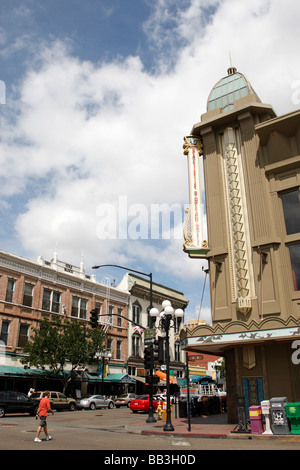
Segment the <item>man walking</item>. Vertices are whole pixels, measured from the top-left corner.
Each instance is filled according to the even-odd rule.
[[[41,399],[37,412],[36,417],[37,420],[39,417],[39,424],[34,442],[41,442],[41,440],[39,437],[41,430],[43,429],[46,436],[46,440],[48,440],[52,439],[50,435],[48,435],[47,426],[46,420],[48,415],[48,411],[54,414],[54,412],[51,408],[50,402],[49,400],[50,392],[46,390],[44,398]]]

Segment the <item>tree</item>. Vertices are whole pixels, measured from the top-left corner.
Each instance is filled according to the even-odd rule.
[[[26,355],[22,360],[22,363],[39,368],[49,367],[51,374],[54,374],[62,381],[64,394],[69,383],[74,379],[79,368],[83,368],[88,364],[94,364],[98,362],[96,355],[103,349],[105,333],[103,331],[93,330],[83,324],[77,320],[72,321],[66,318],[62,321],[60,317],[50,322],[46,317],[41,320],[38,328],[34,328],[34,333],[32,338],[26,345],[23,350]]]

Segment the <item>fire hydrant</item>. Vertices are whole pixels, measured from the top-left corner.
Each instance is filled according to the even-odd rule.
[[[158,419],[161,420],[162,418],[163,411],[161,405],[161,401],[159,401],[157,409]]]

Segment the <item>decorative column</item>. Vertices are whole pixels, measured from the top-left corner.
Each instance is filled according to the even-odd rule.
[[[223,137],[223,148],[225,183],[225,189],[227,205],[227,217],[229,232],[230,233],[229,240],[230,266],[232,273],[231,279],[235,281],[232,287],[233,299],[237,301],[237,310],[241,313],[245,315],[250,312],[252,308],[252,304],[251,300],[254,296],[253,270],[251,260],[251,248],[250,233],[248,223],[247,207],[243,176],[241,156],[238,150],[238,137],[235,130],[231,128],[227,128],[224,132]]]

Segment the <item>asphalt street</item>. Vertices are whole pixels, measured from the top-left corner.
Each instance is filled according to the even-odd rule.
[[[42,443],[34,443],[37,426],[37,422],[34,418],[27,415],[7,415],[0,420],[0,450],[33,451],[85,451],[90,450],[97,451],[105,464],[122,464],[113,460],[125,456],[138,456],[141,463],[172,463],[170,462],[149,462],[150,455],[164,451],[167,459],[174,455],[181,459],[190,456],[191,462],[177,462],[183,464],[193,464],[192,459],[198,459],[200,454],[203,456],[203,451],[217,450],[230,451],[245,450],[300,451],[300,440],[292,440],[287,436],[283,436],[279,439],[252,439],[251,435],[241,439],[219,438],[208,438],[186,435],[172,435],[163,433],[151,435],[141,433],[145,428],[152,429],[160,427],[146,424],[147,414],[134,414],[127,408],[120,409],[86,410],[68,411],[58,412],[48,417],[48,430],[53,439],[47,442],[41,432]],[[134,466],[139,466],[137,461]]]

